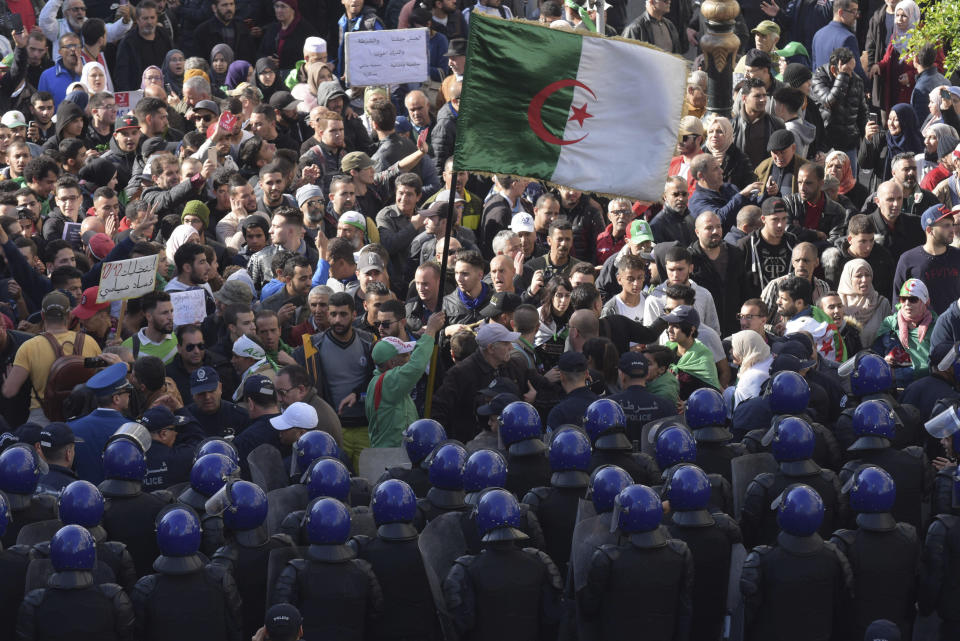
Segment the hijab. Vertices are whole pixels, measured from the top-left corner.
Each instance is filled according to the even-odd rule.
[[[741,360],[740,371],[743,372],[770,357],[771,353],[770,347],[758,333],[752,330],[743,330],[734,334],[731,339],[732,352],[738,356]]]
[[[886,136],[888,151],[885,162],[884,176],[891,176],[892,159],[902,153],[909,153],[913,155],[925,153],[925,147],[916,114],[911,105],[904,103],[898,103],[892,107],[892,111],[897,115],[901,130],[900,134],[895,136],[887,129]]]
[[[145,89],[147,84],[146,77],[148,73],[152,70],[156,70],[162,74],[162,70],[158,67],[154,65],[151,65],[144,69],[143,74],[142,72],[141,90]]]
[[[278,59],[282,57],[283,47],[287,38],[290,37],[299,26],[302,18],[299,11],[298,0],[276,0],[290,7],[294,13],[294,17],[286,29],[281,28],[278,34],[277,47],[277,53]]]
[[[263,57],[256,60],[255,71],[255,83],[262,93],[264,101],[268,101],[274,92],[284,89],[285,87],[280,75],[277,63],[271,57]],[[273,70],[275,75],[274,83],[268,86],[263,84],[259,79],[259,75],[268,69]]]
[[[225,84],[226,76],[229,71],[222,74],[217,73],[213,68],[213,61],[218,54],[223,55],[228,66],[234,62],[235,56],[231,47],[222,43],[213,47],[211,51],[210,60],[211,65],[210,70],[210,82],[213,87],[219,87]]]
[[[858,270],[865,269],[873,277],[873,269],[865,259],[857,258],[846,263],[843,268],[837,291],[845,306],[844,314],[856,320],[861,326],[865,326],[874,314],[878,303],[879,295],[871,283],[869,292],[865,295],[859,294],[853,282],[854,277]]]
[[[99,69],[104,77],[104,91],[109,91],[109,86],[107,80],[107,75],[105,69],[99,62],[93,61],[85,63],[82,69],[80,82],[87,90],[91,92],[97,91],[89,84],[89,76],[92,70]]]
[[[843,163],[843,172],[840,179],[839,194],[845,194],[851,190],[857,185],[857,179],[853,176],[852,169],[849,157],[845,152],[837,150],[833,150],[826,155],[825,164],[829,164],[834,157],[840,157]]]
[[[230,64],[226,75],[225,84],[229,89],[235,89],[237,85],[243,82],[247,82],[248,77],[251,67],[249,62],[242,60],[237,60]]]
[[[190,237],[196,235],[199,239],[199,234],[194,226],[187,224],[181,224],[174,229],[166,243],[166,256],[172,265],[175,252],[182,246],[187,243]]]
[[[709,141],[709,136],[704,136],[707,141],[705,145],[710,153],[719,161],[721,162],[726,152],[733,143],[734,137],[734,130],[731,121],[725,117],[716,115],[712,115],[707,119],[706,130],[709,131],[715,124],[719,125],[723,133],[723,137],[720,142],[719,146],[713,147]]]
[[[894,23],[894,28],[891,37],[891,43],[900,55],[902,55],[910,40],[910,36],[909,31],[915,27],[919,21],[921,16],[919,7],[914,0],[902,0],[896,5],[894,14],[898,10],[903,10],[908,18],[908,23],[905,29],[901,31]]]
[[[183,92],[182,87],[184,79],[183,74],[175,75],[170,66],[171,58],[176,54],[185,55],[180,49],[171,49],[166,55],[162,65],[165,84],[168,84],[178,96],[182,96]]]
[[[316,96],[317,94],[319,85],[324,82],[329,82],[320,75],[326,66],[326,63],[320,62],[313,62],[305,65],[307,83],[310,93]]]

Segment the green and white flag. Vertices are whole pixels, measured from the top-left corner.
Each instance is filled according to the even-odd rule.
[[[538,179],[580,190],[650,200],[661,198],[670,160],[675,153],[687,77],[686,60],[637,42],[589,36],[516,21],[506,21],[474,13],[471,17],[466,64],[458,118],[455,157],[457,170],[501,173]]]

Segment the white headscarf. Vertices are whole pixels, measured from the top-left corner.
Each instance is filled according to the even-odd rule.
[[[82,69],[80,81],[90,93],[95,93],[98,91],[110,91],[109,82],[109,78],[104,67],[98,62],[92,61],[85,64]],[[102,90],[98,90],[92,87],[89,83],[89,75],[93,69],[99,69],[104,77],[104,86]]]
[[[894,25],[894,29],[891,38],[891,42],[898,53],[902,54],[910,39],[909,31],[916,26],[920,19],[921,15],[919,7],[914,0],[902,0],[896,5],[894,14],[898,10],[903,10],[908,17],[908,26],[902,31]]]
[[[166,254],[168,259],[172,264],[174,261],[174,255],[179,248],[188,242],[191,236],[196,236],[199,241],[199,234],[194,226],[187,224],[181,224],[174,229],[166,243]]]

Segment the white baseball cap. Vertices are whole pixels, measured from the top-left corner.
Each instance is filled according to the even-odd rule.
[[[516,213],[511,220],[510,228],[514,233],[529,232],[535,232],[534,219],[529,213]]]
[[[318,415],[315,408],[307,403],[299,402],[294,402],[284,410],[282,414],[269,420],[271,424],[277,431],[284,431],[291,428],[314,429],[318,426]]]
[[[23,113],[17,110],[12,110],[5,113],[0,120],[0,124],[1,124],[11,129],[28,126]]]
[[[477,333],[477,342],[480,347],[486,347],[494,343],[501,342],[515,342],[520,338],[520,334],[516,332],[512,332],[506,329],[502,324],[495,322],[491,322],[486,324],[481,325]]]
[[[258,360],[265,358],[266,354],[262,347],[245,335],[243,335],[234,342],[232,350],[235,355]]]

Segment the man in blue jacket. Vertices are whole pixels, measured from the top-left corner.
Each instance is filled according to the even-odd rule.
[[[813,65],[814,69],[830,63],[830,56],[835,49],[844,47],[853,52],[856,62],[855,71],[865,82],[867,78],[860,61],[860,48],[854,31],[857,19],[860,14],[858,0],[835,0],[833,7],[833,20],[814,34],[812,45]]]

